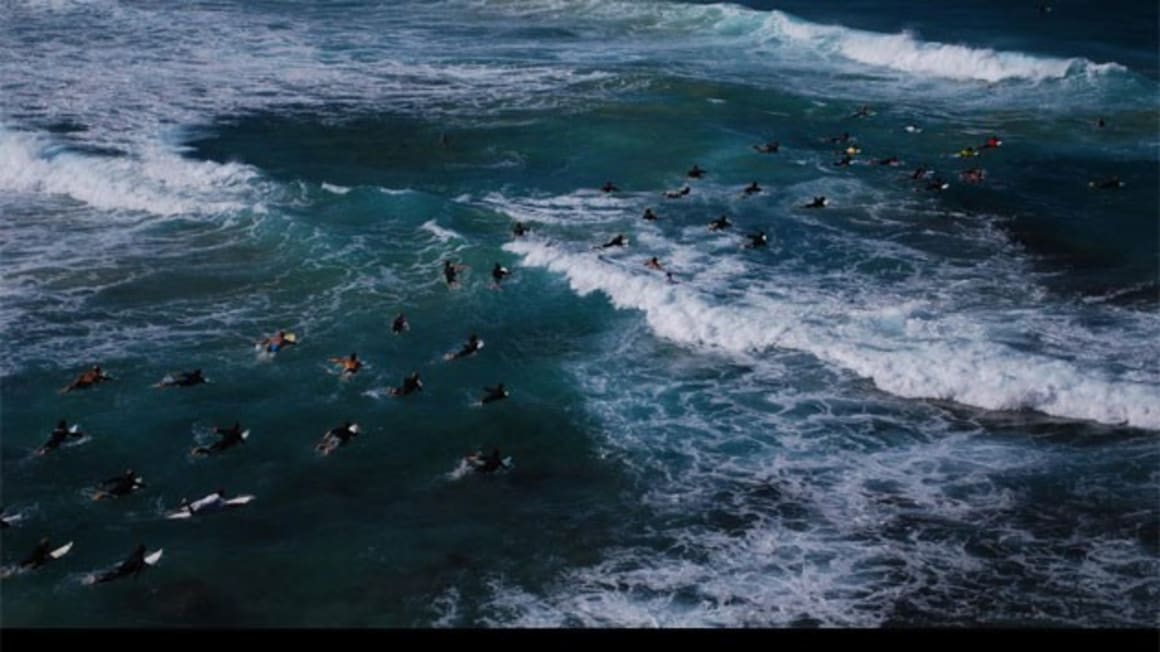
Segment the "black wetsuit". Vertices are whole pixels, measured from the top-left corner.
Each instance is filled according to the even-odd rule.
[[[51,544],[46,540],[40,542],[28,558],[19,563],[21,567],[34,569],[52,560],[51,553]]]
[[[507,398],[508,393],[502,384],[493,388],[485,387],[484,390],[488,393],[481,401],[482,405]]]
[[[208,447],[201,447],[195,450],[200,453],[211,453],[224,451],[238,444],[244,443],[243,429],[239,424],[235,424],[232,428],[225,429],[221,428],[215,428],[215,434],[220,435],[220,439],[212,444]]]
[[[456,283],[458,271],[454,265],[450,263],[445,263],[443,271],[446,283],[449,285]]]
[[[352,438],[356,437],[358,433],[353,430],[350,424],[336,427],[327,432],[326,437],[326,441],[336,441],[338,446],[346,445]]]
[[[727,216],[723,215],[715,221],[710,222],[709,227],[712,230],[722,230],[727,228],[732,225]]]
[[[453,356],[453,360],[471,355],[477,352],[481,348],[481,343],[479,339],[473,336],[464,346],[460,351]]]
[[[757,233],[749,236],[750,240],[749,247],[752,248],[756,248],[765,247],[767,243],[767,236],[763,233]]]
[[[59,426],[53,430],[48,441],[41,447],[44,452],[54,450],[64,443],[69,436],[81,437],[80,433],[75,434],[70,431],[67,426]]]
[[[392,326],[392,332],[397,334],[403,332],[408,328],[408,324],[404,316],[400,315],[393,321]]]
[[[608,242],[602,245],[601,244],[601,248],[609,248],[615,246],[625,246],[626,243],[623,235],[617,235],[612,239]]]
[[[394,391],[398,395],[408,395],[413,392],[422,390],[422,384],[418,374],[414,374],[405,378],[402,387]]]
[[[119,565],[117,569],[101,575],[96,580],[96,582],[106,582],[115,580],[130,575],[135,575],[145,569],[148,566],[145,560],[146,550],[144,546],[139,546],[131,555],[131,556]]]
[[[492,271],[492,275],[494,280],[497,285],[509,274],[509,271],[497,263]]]
[[[108,479],[101,484],[101,488],[105,493],[116,496],[120,496],[127,495],[133,492],[138,486],[143,484],[135,473],[128,474]]]
[[[206,381],[200,370],[187,373],[182,373],[170,382],[164,384],[185,387],[205,383]]]
[[[496,450],[486,456],[477,457],[475,464],[476,471],[483,473],[488,473],[496,471],[504,466],[498,450]]]

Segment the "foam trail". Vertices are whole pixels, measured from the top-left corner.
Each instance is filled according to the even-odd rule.
[[[441,242],[447,242],[453,239],[464,239],[461,235],[452,230],[443,228],[437,225],[434,218],[423,223],[420,228],[432,234]]]
[[[802,303],[750,293],[732,305],[713,305],[704,294],[687,285],[671,286],[654,276],[631,273],[582,255],[533,241],[507,243],[505,249],[524,256],[524,264],[565,274],[572,289],[582,296],[597,290],[608,296],[615,307],[643,311],[650,329],[658,336],[689,346],[716,348],[743,355],[774,347],[802,350],[873,380],[880,389],[908,398],[938,398],[995,410],[1036,410],[1057,416],[1160,429],[1160,406],[1155,402],[1156,385],[1115,379],[1095,371],[1081,370],[1071,363],[1016,351],[989,340],[982,327],[959,315],[937,317],[925,312],[921,303],[851,313],[846,305],[827,306],[817,301]]]
[[[103,210],[144,212],[163,215],[219,213],[239,210],[246,205],[240,200],[218,200],[223,191],[239,192],[257,174],[244,165],[191,161],[157,146],[145,148],[138,158],[95,157],[58,149],[44,137],[31,133],[9,131],[0,126],[0,190],[13,193],[27,193],[65,196]]]

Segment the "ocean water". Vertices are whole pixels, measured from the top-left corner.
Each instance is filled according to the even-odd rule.
[[[42,537],[75,546],[63,560],[0,580],[0,625],[42,627],[1155,627],[1160,624],[1160,331],[1157,5],[1147,2],[1039,3],[755,0],[741,4],[608,0],[234,2],[11,0],[0,4],[0,429],[0,499],[20,520],[2,533],[2,564],[18,564]],[[139,542],[165,551],[159,564],[131,580],[87,587],[85,577],[120,562]],[[218,488],[257,499],[230,512],[173,522],[164,513]],[[246,443],[219,456],[192,458],[189,450],[235,419],[252,431]],[[94,502],[89,488],[131,466],[148,484],[130,497]],[[465,453],[495,446],[515,468],[491,475],[461,472]],[[33,454],[62,417],[92,436],[43,457]],[[348,419],[362,424],[362,435],[327,457],[313,449],[324,432]],[[253,342],[281,327],[299,334],[300,344],[271,357],[254,354]],[[57,390],[95,363],[116,380],[62,396]],[[193,388],[152,388],[166,373],[199,368],[213,381]],[[397,400],[382,391],[417,369],[425,391]],[[367,366],[343,381],[326,360],[354,352]],[[487,345],[473,358],[444,361],[474,331]],[[910,177],[924,163],[951,185],[939,193]],[[467,265],[458,289],[441,282],[443,260]],[[843,132],[861,149],[850,166],[835,166]],[[953,155],[994,135],[1003,145],[966,160]],[[503,381],[510,399],[479,407],[484,387]],[[488,274],[497,261],[513,271],[497,291]],[[706,222],[724,213],[734,228],[710,233]],[[389,324],[402,311],[412,330],[392,336]],[[1126,185],[1113,191],[1088,187],[1114,175]],[[976,185],[958,174],[976,166],[986,173]],[[760,228],[769,247],[741,247]],[[629,246],[595,250],[619,232]],[[801,208],[819,194],[830,200],[821,211]],[[642,263],[656,255],[673,280]],[[776,139],[775,155],[751,149]]]

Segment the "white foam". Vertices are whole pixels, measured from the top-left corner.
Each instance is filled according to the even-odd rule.
[[[987,326],[969,315],[941,314],[942,308],[918,300],[905,305],[882,297],[883,308],[860,308],[821,296],[795,297],[779,293],[747,292],[743,298],[722,306],[691,284],[673,286],[654,276],[627,271],[589,256],[530,240],[508,243],[505,249],[524,256],[524,263],[565,274],[572,289],[582,296],[599,290],[618,308],[643,311],[650,329],[659,336],[687,346],[712,348],[740,354],[757,353],[773,347],[801,350],[873,380],[878,387],[899,396],[950,400],[994,410],[1036,410],[1058,416],[1160,429],[1160,405],[1155,401],[1160,384],[1154,376],[1143,382],[1114,377],[1104,369],[1079,367],[1063,360],[1017,351],[989,339]],[[1003,314],[992,317],[1002,323]]]
[[[322,189],[333,194],[340,195],[344,195],[350,192],[351,188],[339,185],[324,182],[320,185]]]
[[[239,210],[247,205],[239,199],[222,201],[221,195],[238,195],[257,174],[244,165],[192,161],[159,147],[143,148],[138,157],[95,157],[55,148],[45,136],[12,131],[0,127],[0,189],[7,192],[64,195],[97,208],[112,211],[128,210],[164,215],[220,213]]]
[[[453,230],[444,228],[437,225],[434,218],[423,223],[419,228],[430,233],[436,237],[441,242],[447,242],[454,239],[458,239],[462,240],[463,236]]]

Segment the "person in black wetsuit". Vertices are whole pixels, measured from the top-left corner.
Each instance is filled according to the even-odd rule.
[[[98,485],[97,499],[107,496],[119,497],[127,495],[134,492],[138,489],[145,486],[143,480],[131,469],[127,469],[124,474],[107,479]]]
[[[394,320],[392,324],[392,333],[399,334],[410,329],[409,324],[404,314],[400,313]]]
[[[134,550],[128,558],[112,571],[102,574],[95,579],[96,584],[111,581],[132,575],[135,576],[148,566],[145,560],[146,554],[146,546],[140,543]]]
[[[502,281],[510,274],[509,270],[497,262],[495,264],[491,273],[493,279],[496,287],[499,287]]]
[[[50,434],[48,441],[38,450],[38,454],[45,454],[56,449],[64,443],[69,437],[78,438],[84,437],[84,433],[79,431],[73,432],[68,426],[66,420],[61,420]]]
[[[622,234],[618,234],[612,238],[613,239],[595,248],[604,249],[602,248],[621,247],[626,246],[628,242],[627,238]]]
[[[52,548],[48,538],[42,538],[38,543],[36,547],[27,558],[20,562],[20,567],[30,569],[35,569],[53,560],[51,553]]]
[[[651,208],[647,208],[641,218],[648,221],[654,221],[660,218],[653,212]]]
[[[490,473],[505,467],[498,448],[493,448],[491,453],[485,455],[482,450],[477,452],[468,458],[476,471],[482,473]]]
[[[764,231],[759,231],[755,234],[748,235],[750,242],[745,245],[746,248],[764,248],[767,244],[767,237]]]
[[[714,231],[718,231],[726,229],[733,225],[727,216],[727,215],[723,214],[718,218],[710,222],[708,226],[709,230]]]
[[[687,173],[687,177],[692,178],[699,179],[703,177],[706,171],[700,168],[695,164]]]
[[[174,376],[169,374],[158,383],[157,387],[189,387],[206,383],[207,379],[203,375],[201,369],[196,369],[191,372],[182,372]]]
[[[484,404],[505,399],[509,396],[509,392],[506,389],[504,383],[500,383],[494,387],[484,387],[485,395],[481,400],[481,404]]]
[[[750,185],[743,189],[744,195],[748,196],[757,193],[762,192],[762,189],[755,180]]]
[[[397,388],[391,388],[389,391],[392,396],[406,396],[416,391],[420,391],[424,388],[420,378],[419,373],[416,371],[404,378],[402,386]]]
[[[225,451],[234,446],[245,442],[244,434],[244,429],[238,421],[233,426],[229,428],[214,427],[214,433],[220,436],[220,439],[207,447],[199,447],[194,449],[193,454],[211,454]]]

